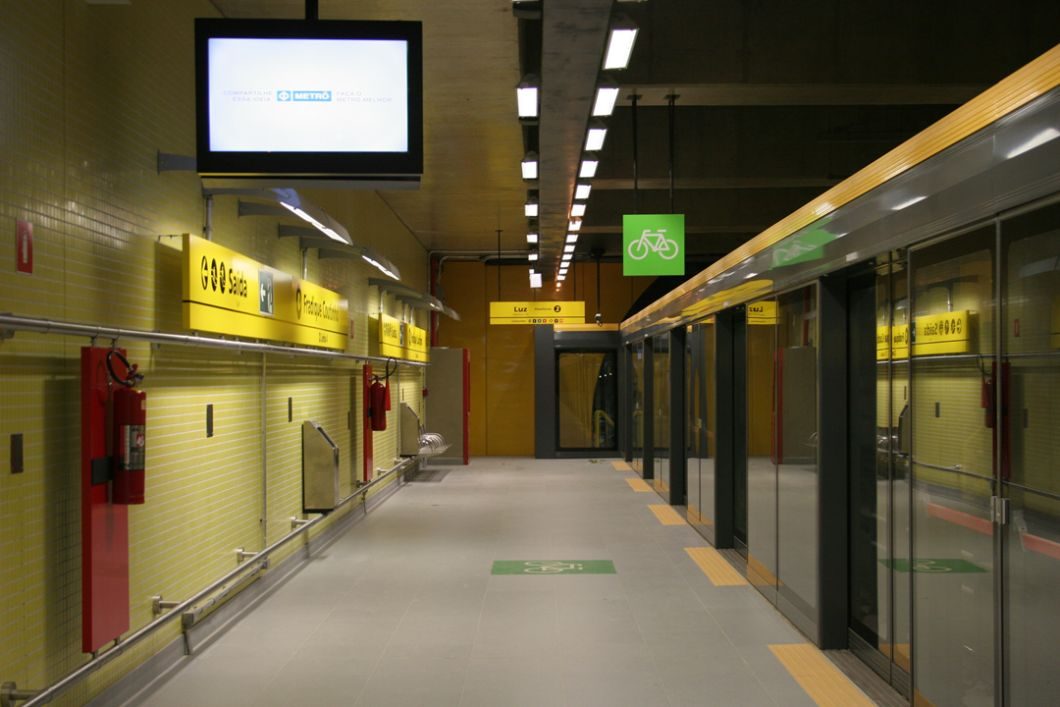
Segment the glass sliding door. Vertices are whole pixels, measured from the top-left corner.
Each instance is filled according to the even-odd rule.
[[[894,571],[896,559],[907,563],[910,556],[908,458],[908,346],[907,269],[895,254],[878,258],[850,278],[848,286],[849,485],[850,591],[849,615],[850,649],[907,697],[910,694],[910,573]]]
[[[657,492],[668,501],[671,482],[670,457],[669,453],[671,412],[670,379],[670,333],[663,333],[650,339],[653,349],[652,362],[653,436],[654,462],[655,466],[654,485]]]
[[[688,353],[686,365],[686,398],[688,402],[688,520],[710,542],[714,543],[715,503],[715,474],[714,470],[715,450],[715,352],[714,321],[713,317],[704,322],[688,327],[686,342]]]
[[[994,359],[996,229],[993,224],[910,252],[911,328],[911,466],[913,481],[913,553],[909,561],[894,560],[895,573],[912,573],[914,618],[914,698],[938,705],[990,705],[995,697],[995,565],[991,499],[995,493],[992,401],[998,376]]]
[[[1055,648],[1060,629],[1060,600],[1056,597],[1060,582],[1060,205],[1055,204],[1005,221],[1001,223],[1004,325],[1002,331],[1003,363],[992,371],[1000,401],[994,409],[995,429],[1003,430],[1001,452],[996,464],[1004,498],[1008,501],[1007,524],[1002,531],[1005,695],[1007,705],[1053,705],[1060,695],[1060,681]]]
[[[704,414],[702,409],[703,403],[700,394],[702,358],[702,347],[696,337],[697,327],[689,324],[686,328],[685,337],[684,367],[685,377],[684,383],[685,395],[685,418],[686,466],[687,520],[694,528],[700,523],[699,510],[701,493],[700,482],[700,431]]]
[[[815,635],[818,621],[817,600],[818,566],[818,477],[817,290],[815,284],[777,297],[777,308],[773,458],[776,464],[778,601],[783,611],[809,636]]]
[[[777,480],[775,460],[776,385],[774,360],[776,352],[777,304],[774,298],[749,303],[746,308],[746,450],[747,456],[746,475],[748,579],[775,604],[777,584]]]
[[[632,458],[631,465],[638,474],[644,476],[644,426],[645,422],[644,405],[645,394],[644,381],[644,340],[633,342],[631,353],[631,387],[632,391],[631,408],[631,418]]]
[[[557,357],[557,415],[559,450],[617,450],[617,392],[616,355],[614,351],[600,352],[580,351],[576,352],[558,352]]]

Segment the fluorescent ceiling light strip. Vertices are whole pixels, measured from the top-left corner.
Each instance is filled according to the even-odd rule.
[[[592,159],[583,159],[581,163],[579,174],[579,178],[592,178],[595,176],[598,166],[598,160]]]
[[[1006,154],[1006,158],[1010,159],[1025,153],[1050,141],[1060,136],[1060,132],[1055,128],[1050,127],[1038,133],[1028,140]]]
[[[538,204],[535,202],[531,203],[527,202],[524,207],[524,213],[526,217],[531,218],[536,218],[538,215]]]
[[[572,244],[570,245],[565,245],[564,248],[564,253],[573,253],[576,248],[576,245]]]
[[[611,30],[605,54],[603,70],[617,70],[627,68],[638,33],[638,29],[634,27],[617,27]]]
[[[566,253],[562,256],[562,260],[568,262],[572,260],[573,254],[571,253]]]
[[[539,241],[539,235],[536,233],[527,233],[526,239],[528,244],[537,244]]]
[[[586,183],[580,183],[576,185],[575,199],[582,200],[586,200],[589,198],[591,191],[591,185]]]
[[[585,215],[586,208],[586,204],[582,203],[574,203],[571,208],[571,212],[570,213],[572,217],[581,217]]]
[[[529,253],[528,255],[528,259],[530,262],[534,262],[538,260],[538,254],[536,253]]]
[[[899,211],[922,201],[926,199],[927,197],[923,195],[915,196],[892,207],[892,211]]]
[[[575,231],[575,232],[580,230],[582,224],[581,220],[570,220],[568,226],[568,231]]]
[[[585,146],[585,150],[590,151],[597,151],[603,148],[607,133],[607,127],[591,127],[588,131]]]
[[[616,86],[600,86],[597,90],[592,113],[593,117],[606,117],[611,115],[618,97],[620,89]]]
[[[566,243],[570,244],[572,243],[576,243],[579,237],[577,233],[568,233],[566,237]]]
[[[522,179],[527,180],[533,180],[538,178],[538,163],[536,159],[529,159],[521,162]]]

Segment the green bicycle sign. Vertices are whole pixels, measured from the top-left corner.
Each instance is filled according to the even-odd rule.
[[[623,215],[623,275],[684,275],[685,224],[683,214],[655,214],[653,215]]]

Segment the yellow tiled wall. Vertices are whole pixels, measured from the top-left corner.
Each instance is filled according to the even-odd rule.
[[[0,312],[117,327],[180,332],[180,233],[201,233],[204,215],[200,181],[193,173],[156,173],[156,152],[195,153],[193,18],[218,14],[208,0],[148,1],[115,6],[86,4],[83,0],[1,0],[0,25]],[[130,509],[130,618],[133,631],[151,620],[150,596],[183,599],[237,565],[233,548],[257,549],[289,532],[291,516],[301,515],[301,421],[321,422],[341,448],[342,493],[361,475],[360,366],[355,362],[246,353],[119,340],[141,367],[148,401],[147,503]],[[0,679],[29,689],[49,685],[88,659],[81,651],[79,350],[89,339],[21,332],[0,343]],[[375,247],[400,267],[403,285],[426,290],[427,254],[376,192],[307,192],[347,227],[356,241]],[[382,310],[427,328],[426,315],[410,311],[366,282],[378,272],[360,262],[319,259],[309,251],[308,279],[346,295],[350,306],[352,354],[375,353],[369,322]],[[217,242],[284,271],[299,274],[303,260],[296,243],[277,237],[275,218],[238,218],[236,197],[216,197],[212,229]],[[68,692],[57,704],[81,704],[179,635],[177,621]],[[397,455],[400,398],[422,413],[422,368],[402,368],[386,432],[375,433],[375,466],[390,467]],[[34,274],[15,273],[15,220],[29,220],[34,226]],[[25,472],[13,475],[8,467],[10,434],[25,435]],[[214,406],[214,436],[205,437],[205,406]]]

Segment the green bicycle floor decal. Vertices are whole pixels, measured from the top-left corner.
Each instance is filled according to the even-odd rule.
[[[496,575],[550,575],[573,574],[616,574],[613,562],[609,560],[529,560],[525,561],[509,560],[507,561],[494,561],[491,574]]]

